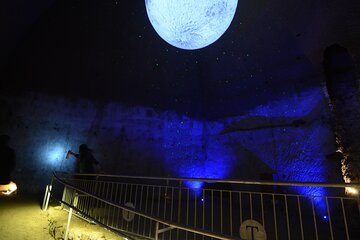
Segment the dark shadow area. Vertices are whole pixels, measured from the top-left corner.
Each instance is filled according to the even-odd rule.
[[[2,185],[9,184],[12,179],[12,173],[14,170],[16,166],[16,160],[15,151],[9,146],[10,138],[9,136],[5,135],[0,135],[0,185]]]
[[[240,3],[232,25],[220,40],[206,48],[193,51],[179,50],[165,43],[154,31],[147,17],[143,1],[132,1],[124,5],[119,2],[78,0],[80,1],[57,1],[39,16],[22,36],[17,38],[16,45],[3,60],[1,75],[4,93],[17,94],[28,91],[32,91],[75,98],[87,98],[100,100],[119,101],[126,105],[151,107],[163,111],[170,110],[199,119],[213,119],[243,114],[256,106],[293,95],[295,91],[299,92],[320,85],[321,68],[308,59],[302,47],[302,34],[291,32],[287,25],[300,25],[300,19],[293,18],[290,22],[279,22],[270,29],[265,23],[275,19],[271,12],[282,11],[287,7],[278,5],[269,6],[263,2],[250,4]],[[316,49],[323,48],[316,41],[307,39],[305,46],[316,45]],[[312,10],[309,19],[315,20],[321,17],[327,19],[328,15],[319,16]],[[319,27],[314,24],[306,26],[315,30]],[[256,18],[251,14],[255,8],[258,13]],[[254,29],[258,29],[261,36]]]

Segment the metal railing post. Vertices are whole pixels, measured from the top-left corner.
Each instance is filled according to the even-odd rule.
[[[67,192],[67,188],[68,187],[64,186],[62,197],[61,201],[62,200],[64,203],[66,200]],[[62,202],[61,204],[62,208],[64,205]]]
[[[44,197],[43,199],[42,210],[45,210],[45,208],[48,192],[48,185],[46,185]]]
[[[353,219],[359,219],[358,210],[360,211],[360,196],[325,195],[326,192],[316,194],[312,193],[282,192],[284,193],[255,191],[240,188],[244,185],[270,185],[270,182],[262,182],[227,180],[209,180],[213,182],[239,184],[230,190],[210,186],[206,188],[201,188],[201,196],[191,194],[192,189],[185,184],[188,179],[174,179],[179,181],[169,186],[167,181],[165,186],[149,181],[157,178],[123,176],[101,175],[104,179],[96,177],[84,178],[85,184],[79,177],[75,183],[64,180],[55,176],[54,179],[60,184],[51,184],[46,187],[43,205],[43,209],[46,209],[50,197],[55,200],[62,195],[59,186],[65,186],[62,201],[69,213],[64,240],[69,238],[72,213],[80,216],[84,215],[110,230],[131,234],[155,240],[166,239],[189,239],[189,233],[191,239],[217,239],[228,240],[233,239],[239,226],[249,226],[247,220],[254,220],[249,223],[259,223],[265,234],[269,234],[269,238],[279,239],[283,237],[304,239],[308,235],[315,239],[319,239],[326,234],[333,239],[341,235],[346,239],[357,233],[357,228],[353,223]],[[320,183],[284,183],[278,184],[273,181],[273,185],[296,187],[324,187],[343,188],[347,185]],[[122,212],[131,212],[139,218],[131,223],[118,216]],[[129,181],[115,181],[114,177],[130,179],[150,179],[146,184],[139,184]],[[90,215],[86,213],[90,207],[84,199],[91,198],[98,211]],[[325,200],[327,215],[321,215],[324,206],[318,200]],[[171,186],[171,201],[167,203],[168,192]],[[132,202],[137,207],[129,209],[128,202]],[[342,214],[335,211],[339,205],[342,210]],[[90,189],[87,188],[85,179],[89,179]],[[201,197],[201,206],[197,201]],[[268,229],[265,233],[265,224]],[[341,200],[341,205],[336,204]],[[164,193],[165,199],[161,199]]]
[[[68,216],[68,219],[65,233],[64,240],[68,240],[68,236],[70,224],[73,210],[73,208],[70,208]],[[74,201],[73,202],[73,206],[76,207],[77,205],[78,199],[78,195],[75,191]]]
[[[180,213],[181,215],[181,196],[182,186],[182,182],[180,179],[179,183],[178,202],[178,209],[177,218],[177,222],[180,223],[181,218]],[[177,229],[177,239],[179,239],[179,229]]]
[[[159,222],[156,222],[155,236],[155,240],[158,240],[159,228]]]
[[[50,198],[51,188],[52,190],[52,185],[50,184],[51,185],[47,185],[45,191],[44,199],[43,200],[42,210],[46,211],[48,207],[48,205]]]

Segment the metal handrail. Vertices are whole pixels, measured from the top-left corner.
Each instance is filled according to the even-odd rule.
[[[191,178],[180,178],[144,177],[102,174],[77,174],[61,172],[55,172],[53,177],[54,181],[65,187],[62,200],[75,207],[117,231],[130,234],[148,239],[153,239],[155,226],[155,240],[162,234],[162,239],[188,239],[188,234],[194,234],[194,239],[201,239],[206,236],[223,239],[237,239],[237,232],[236,228],[240,227],[240,235],[242,239],[249,226],[256,228],[259,222],[261,231],[275,239],[281,236],[291,238],[299,228],[303,240],[307,233],[314,236],[342,235],[348,239],[357,232],[353,222],[359,220],[358,207],[360,212],[360,201],[359,196],[343,196],[344,192],[338,191],[331,191],[331,197],[317,192],[309,192],[309,194],[294,194],[292,190],[283,192],[283,188],[258,188],[259,185],[275,185],[289,187],[305,187],[307,191],[316,191],[320,188],[330,187],[335,188],[360,187],[359,183],[345,184],[334,183],[284,182],[277,182]],[[184,183],[188,181],[204,182],[204,187],[194,188]],[[325,224],[329,226],[329,231],[325,231],[320,227]],[[334,221],[343,226],[343,228],[334,227]],[[287,229],[285,233],[279,229]],[[139,217],[134,221],[134,215]],[[55,196],[60,192],[54,191]],[[214,185],[206,183],[220,183]]]
[[[83,193],[87,195],[103,202],[112,206],[120,208],[146,218],[170,227],[171,228],[175,228],[180,230],[184,230],[190,232],[203,235],[206,236],[224,240],[230,240],[237,239],[239,238],[229,237],[225,235],[217,234],[207,231],[196,228],[188,227],[184,225],[175,223],[154,217],[138,210],[133,209],[121,204],[118,204],[101,198],[88,192],[78,188],[72,184],[66,182],[61,179],[57,176],[55,172],[53,174],[53,178],[54,178],[59,182],[65,186],[67,186],[81,193]],[[110,227],[106,226],[103,224],[101,224],[105,227],[110,230],[114,230]],[[86,175],[88,176],[92,174],[75,174],[78,175]],[[73,206],[69,206],[69,207],[74,208]],[[80,209],[79,212],[81,212]],[[65,204],[68,205],[70,204]]]
[[[230,179],[226,180],[209,178],[201,178],[169,177],[154,177],[138,176],[120,175],[98,174],[84,174],[76,173],[60,172],[56,173],[63,173],[68,174],[74,176],[83,176],[106,177],[116,178],[139,179],[153,180],[176,181],[194,181],[212,183],[230,183],[235,184],[258,185],[265,185],[280,186],[303,187],[317,187],[340,188],[346,188],[351,187],[356,188],[360,188],[360,182],[346,183],[339,183],[317,182],[293,182],[271,181],[262,181],[248,180]]]
[[[107,226],[99,221],[98,221],[87,214],[83,212],[79,209],[77,207],[73,206],[66,202],[58,199],[52,196],[53,198],[54,199],[60,203],[65,205],[70,208],[74,209],[75,211],[79,212],[90,219],[95,223],[102,226],[102,227],[106,228],[106,229],[121,235],[129,239],[133,240],[135,240],[130,237],[122,232]],[[81,216],[81,217],[83,220],[85,219]],[[78,217],[80,217],[79,215]]]

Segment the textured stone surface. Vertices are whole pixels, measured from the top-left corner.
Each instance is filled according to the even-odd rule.
[[[326,83],[330,101],[330,105],[333,115],[333,126],[336,136],[338,150],[337,151],[342,154],[341,166],[343,177],[345,182],[360,182],[360,104],[360,98],[359,81],[356,74],[355,63],[347,49],[337,44],[335,44],[327,48],[324,54],[324,67],[326,75]]]
[[[147,13],[151,23],[159,35],[170,44],[176,47],[184,49],[197,49],[205,47],[212,43],[222,36],[229,26],[235,14],[237,5],[237,0],[219,0],[208,2],[210,1],[198,1],[184,0],[180,1],[176,0],[169,0],[157,1],[147,0],[145,1]]]
[[[66,152],[70,149],[76,152],[80,143],[87,143],[94,151],[94,155],[100,163],[101,171],[111,174],[124,174],[152,176],[169,176],[223,178],[260,179],[263,174],[271,174],[276,180],[299,181],[338,181],[341,175],[337,163],[326,160],[326,155],[333,153],[335,149],[334,137],[328,125],[326,103],[319,88],[302,94],[266,105],[261,105],[251,111],[246,115],[226,118],[210,121],[195,119],[169,111],[159,111],[155,109],[138,106],[130,107],[117,102],[99,102],[80,98],[76,99],[52,96],[36,93],[28,93],[17,97],[1,96],[3,121],[1,123],[1,131],[13,137],[11,145],[16,151],[18,164],[14,175],[19,187],[19,191],[34,191],[43,192],[53,170],[73,171],[74,159],[65,159]]]

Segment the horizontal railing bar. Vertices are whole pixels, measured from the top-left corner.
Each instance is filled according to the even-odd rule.
[[[131,232],[131,235],[135,237],[139,237],[140,239],[144,239],[153,240],[153,238],[146,236]],[[122,231],[126,232],[126,231],[116,227],[110,227],[110,228],[115,230],[116,231]],[[137,240],[139,240],[138,238]]]
[[[221,191],[224,193],[237,193],[254,194],[273,195],[278,196],[303,197],[322,198],[326,197],[334,199],[346,199],[350,200],[359,199],[356,197],[342,196],[322,195],[305,195],[301,194],[285,193],[280,193],[262,192],[260,191],[256,192],[237,190],[229,190],[205,188],[197,188],[185,187],[181,187],[162,185],[143,184],[131,183],[123,183],[126,184],[131,184],[135,186],[141,186],[158,187],[162,187],[170,189],[185,189],[183,190],[190,189],[196,191],[204,190],[207,191],[212,191],[210,190],[217,191]],[[101,183],[118,183],[120,182],[106,181],[87,180],[85,181],[89,181]],[[312,186],[307,186],[310,187]]]
[[[325,198],[325,197],[333,199],[355,200],[359,199],[356,197],[342,196],[322,195],[306,195],[302,194],[284,193],[259,192],[252,192],[248,191],[232,190],[225,190],[206,188],[198,188],[180,187],[182,188],[172,186],[170,187],[165,185],[160,187],[167,187],[169,189],[185,189],[183,190],[190,189],[196,191],[204,190],[205,191],[221,191],[224,193],[240,193],[244,194],[261,195],[261,194],[267,196],[265,195],[273,196],[271,195],[278,196],[297,197],[312,198]],[[134,185],[143,186],[158,187],[160,186],[158,185],[135,184],[132,184]],[[109,183],[116,183],[118,182],[114,182],[100,181],[98,182]],[[80,195],[77,197],[87,196],[89,195]],[[97,181],[93,180],[91,180],[95,182]]]
[[[82,216],[76,213],[79,211],[76,211],[72,213],[72,214],[81,219],[88,222],[89,223],[95,222],[92,220],[87,219]],[[63,208],[64,211],[69,212],[71,211],[65,208]],[[56,201],[60,201],[58,200],[56,199]],[[67,203],[66,205],[68,205]]]
[[[161,233],[172,230],[173,229],[175,228],[171,227],[168,227],[166,228],[165,228],[158,230],[158,233]]]
[[[103,180],[99,181],[101,180],[85,180],[88,181],[100,183],[110,183],[115,184],[117,183],[130,184],[134,186],[141,186],[158,187],[167,187],[169,189],[173,188],[175,189],[179,189],[179,187],[173,186],[163,185],[147,184],[132,183],[122,182],[109,181]],[[181,189],[186,189],[186,187],[182,187]],[[192,189],[199,189],[197,188],[189,188]]]
[[[77,191],[88,195],[98,200],[110,205],[133,213],[146,218],[171,227],[190,232],[200,234],[206,236],[224,240],[238,239],[233,237],[229,238],[228,236],[216,234],[207,231],[189,227],[181,225],[182,224],[173,223],[157,218],[151,216],[139,211],[132,208],[127,207],[123,205],[116,204],[112,202],[103,199],[85,191],[76,187],[71,184],[67,183],[59,178],[54,172],[53,175],[57,181],[64,185],[69,187]],[[83,212],[73,207],[73,206],[69,206],[78,211]],[[65,204],[68,205],[70,204]],[[103,225],[105,224],[100,224]]]
[[[65,205],[69,207],[70,208],[74,209],[76,212],[80,212],[97,224],[102,226],[109,230],[121,235],[124,237],[129,238],[127,239],[135,240],[128,235],[124,233],[125,231],[114,229],[104,224],[92,217],[82,211],[76,207],[64,201],[58,199],[53,196],[51,197],[60,203]],[[79,217],[76,213],[75,215]]]
[[[78,195],[78,197],[87,197],[89,195],[84,194],[80,194],[82,195]]]
[[[63,173],[74,176],[86,176],[109,177],[116,178],[139,179],[155,180],[176,181],[193,181],[213,183],[231,183],[235,184],[258,185],[262,185],[285,186],[290,186],[294,187],[299,186],[304,186],[323,187],[340,188],[351,187],[360,188],[360,183],[336,183],[314,182],[295,182],[265,181],[243,180],[239,180],[233,179],[226,180],[207,178],[175,178],[171,177],[166,178],[156,177],[134,176],[122,175],[118,175],[96,174],[81,174],[77,173],[57,172],[59,173]]]

